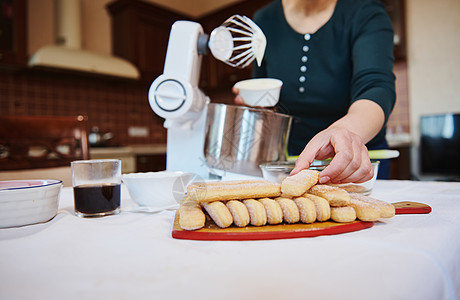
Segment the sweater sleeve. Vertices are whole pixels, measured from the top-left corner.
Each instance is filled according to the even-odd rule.
[[[376,102],[383,110],[385,114],[385,122],[387,121],[395,103],[396,98],[395,93],[395,77],[393,73],[393,29],[389,18],[382,4],[371,1],[356,12],[352,29],[352,53],[353,71],[351,91],[351,102],[361,99],[367,99]]]

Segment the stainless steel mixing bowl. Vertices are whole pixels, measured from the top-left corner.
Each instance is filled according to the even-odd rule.
[[[208,108],[206,126],[204,151],[206,162],[210,168],[220,170],[241,174],[257,176],[263,176],[259,167],[261,163],[272,161],[281,161],[286,160],[286,152],[289,133],[292,120],[292,116],[273,112],[273,110],[252,108],[241,106],[211,103]]]

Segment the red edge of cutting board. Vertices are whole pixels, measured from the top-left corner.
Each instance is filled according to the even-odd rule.
[[[427,214],[431,212],[432,208],[428,205],[421,203],[408,201],[405,201],[401,202],[393,203],[393,206],[395,206],[395,213],[398,214]]]
[[[304,224],[300,223],[292,224],[268,225],[259,227],[251,226],[240,228],[233,226],[223,229],[219,228],[208,218],[204,228],[193,231],[182,230],[179,225],[179,214],[176,212],[172,233],[172,237],[177,239],[198,240],[224,240],[228,241],[243,240],[268,240],[313,237],[325,235],[332,235],[356,231],[372,227],[374,222],[355,221],[350,223],[322,222],[318,222],[311,224]],[[431,212],[431,207],[425,204],[415,202],[406,201],[402,202],[394,203],[396,214],[426,214]]]
[[[300,223],[292,224],[268,225],[259,227],[251,226],[240,228],[233,226],[222,229],[217,227],[211,220],[207,220],[204,228],[193,231],[189,231],[181,229],[178,222],[178,214],[177,212],[172,233],[172,237],[177,239],[200,240],[225,240],[229,241],[233,240],[263,240],[284,239],[310,237],[314,237],[324,235],[332,235],[350,232],[369,228],[373,226],[374,222],[355,221],[350,223],[322,222],[318,222],[311,224],[304,224]]]

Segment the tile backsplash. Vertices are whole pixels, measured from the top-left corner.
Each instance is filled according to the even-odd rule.
[[[98,127],[101,133],[110,132],[114,134],[113,139],[108,143],[112,146],[140,144],[166,143],[166,131],[163,126],[163,120],[154,113],[148,103],[148,93],[149,83],[98,77],[85,76],[77,74],[27,70],[19,73],[6,73],[0,72],[0,114],[21,115],[88,115],[89,131],[94,126]],[[144,135],[129,135],[130,126],[141,130]]]
[[[94,126],[98,127],[101,133],[110,132],[114,134],[113,139],[107,145],[116,146],[144,144],[166,143],[166,130],[163,126],[164,120],[156,115],[149,106],[148,99],[148,91],[150,84],[145,82],[115,79],[62,72],[27,70],[18,73],[0,72],[0,114],[21,115],[88,115],[89,130]],[[409,106],[407,79],[407,62],[396,62],[395,66],[397,102],[388,122],[388,132],[393,133],[410,133]],[[232,93],[226,93],[225,96],[209,94],[212,99],[226,100],[217,102],[231,103],[233,99]],[[143,134],[132,134],[134,132]]]

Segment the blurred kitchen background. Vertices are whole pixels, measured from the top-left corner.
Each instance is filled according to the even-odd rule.
[[[165,168],[166,131],[163,127],[163,119],[155,115],[148,104],[147,93],[150,83],[162,72],[170,28],[173,22],[182,18],[200,22],[207,33],[235,13],[252,16],[254,11],[270,2],[266,0],[87,0],[0,0],[0,115],[88,115],[89,129],[98,130],[100,134],[109,133],[105,142],[91,148],[91,158],[122,158],[125,172],[161,170]],[[400,151],[402,156],[392,161],[392,179],[414,179],[419,172],[418,154],[420,117],[425,114],[448,113],[460,113],[460,0],[385,0],[395,31],[395,66],[397,103],[388,123],[388,137],[391,147]],[[29,66],[37,52],[45,47],[64,43],[96,55],[96,59],[110,64],[115,56],[123,59],[118,69],[96,74],[90,65],[86,71],[79,69],[83,65],[52,67],[40,65]],[[213,102],[232,103],[231,87],[236,81],[251,77],[251,68],[242,70],[229,67],[208,55],[203,59],[200,86],[211,98]]]

